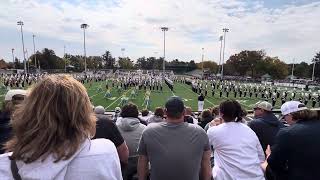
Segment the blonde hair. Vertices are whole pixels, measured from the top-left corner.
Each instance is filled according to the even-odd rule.
[[[82,84],[70,76],[64,75],[51,75],[45,77],[31,89],[30,93],[20,106],[16,110],[13,114],[12,119],[12,125],[14,136],[11,140],[6,143],[6,149],[13,152],[11,159],[21,160],[27,163],[33,162],[40,158],[44,161],[51,153],[55,159],[55,162],[68,159],[76,152],[84,141],[95,134],[96,123],[96,119],[93,112],[90,101],[85,88]]]

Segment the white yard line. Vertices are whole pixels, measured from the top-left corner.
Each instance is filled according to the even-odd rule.
[[[237,99],[235,98],[233,98],[234,99],[242,105],[246,107],[251,108],[250,106],[243,103]],[[223,98],[228,99],[232,99],[232,98],[229,98],[224,95],[222,95]]]
[[[122,94],[121,95],[121,96],[120,96],[114,101],[110,104],[108,104],[110,105],[104,108],[107,109],[111,106],[122,97],[123,94],[125,94],[132,88],[129,89]]]
[[[176,96],[172,90],[171,92],[173,96]]]
[[[97,96],[97,95],[102,93],[103,91],[100,92],[95,94],[89,97],[91,98]]]

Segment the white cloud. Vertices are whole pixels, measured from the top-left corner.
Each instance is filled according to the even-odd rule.
[[[78,0],[73,4],[56,0],[50,2],[37,0],[13,0],[0,2],[0,26],[17,30],[16,21],[22,19],[25,23],[24,32],[35,32],[40,37],[46,37],[73,44],[79,44],[81,48],[82,38],[81,23],[87,23],[91,26],[87,29],[88,55],[102,54],[105,49],[111,50],[113,54],[119,56],[121,47],[126,47],[126,54],[134,59],[141,56],[152,56],[156,51],[160,57],[163,50],[163,34],[159,28],[164,25],[170,28],[166,35],[167,39],[167,59],[179,58],[184,60],[201,59],[201,48],[204,47],[207,59],[219,60],[219,43],[218,38],[222,33],[222,27],[229,27],[231,31],[227,34],[226,57],[245,49],[265,49],[268,55],[277,56],[289,63],[294,58],[305,61],[309,61],[319,49],[320,36],[318,32],[320,28],[320,2],[316,2],[298,6],[290,5],[275,9],[266,9],[260,1],[251,2],[236,0],[181,0],[177,1],[167,0],[123,0],[118,2],[110,1],[97,1],[93,3],[88,1]],[[0,56],[9,57],[4,50],[0,50]],[[69,51],[81,53],[82,49],[77,48]],[[6,42],[0,41],[0,47],[6,47]],[[62,51],[54,48],[60,56]],[[17,50],[21,44],[16,44]],[[50,42],[46,43],[50,48]]]

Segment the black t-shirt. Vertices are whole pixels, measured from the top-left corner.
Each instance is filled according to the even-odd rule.
[[[193,119],[190,115],[186,115],[184,118],[184,122],[187,122],[193,124],[194,122],[193,123]]]
[[[198,97],[198,101],[204,101],[204,97],[205,96],[201,95]]]
[[[93,139],[99,138],[103,138],[111,140],[114,143],[116,147],[120,146],[124,141],[124,140],[116,125],[110,120],[108,119],[98,119],[98,121],[96,123],[96,134],[94,138]]]

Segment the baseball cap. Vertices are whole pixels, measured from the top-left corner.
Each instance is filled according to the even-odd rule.
[[[14,89],[10,90],[6,93],[5,98],[4,100],[7,101],[11,101],[13,97],[13,96],[18,95],[26,96],[27,92],[26,90],[18,89]]]
[[[97,114],[104,114],[105,110],[103,106],[98,106],[94,108],[94,112]]]
[[[169,98],[166,103],[165,106],[167,113],[174,114],[179,114],[183,112],[185,107],[184,108],[184,104],[181,98],[177,96],[173,96]]]
[[[284,103],[281,107],[281,111],[282,115],[286,115],[291,113],[296,112],[303,110],[308,109],[304,104],[298,101],[291,101]]]
[[[254,108],[258,108],[268,111],[272,111],[273,107],[272,106],[269,102],[265,101],[260,101],[256,103],[254,107]]]

